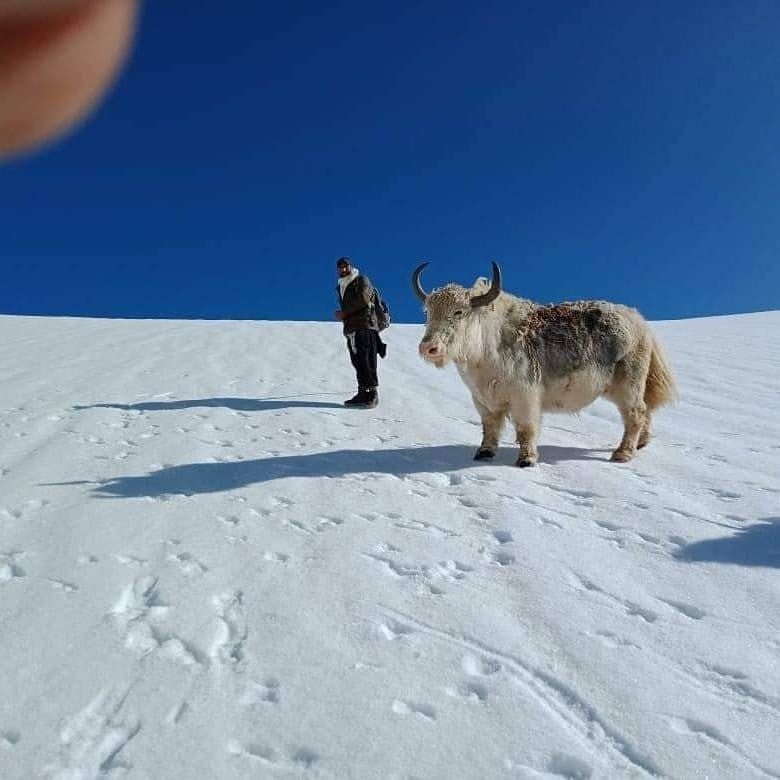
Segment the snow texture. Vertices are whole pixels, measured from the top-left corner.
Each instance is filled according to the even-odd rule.
[[[494,463],[471,460],[480,438],[479,420],[453,367],[437,372],[415,355],[422,327],[394,325],[387,333],[389,356],[381,365],[381,403],[373,411],[343,409],[355,382],[337,323],[127,321],[0,317],[0,739],[0,778],[237,778],[293,776],[319,778],[779,778],[780,763],[780,312],[760,314],[654,324],[678,378],[681,402],[658,413],[652,444],[628,465],[607,462],[622,430],[614,407],[601,401],[578,416],[546,416],[537,469],[517,470],[509,427]]]

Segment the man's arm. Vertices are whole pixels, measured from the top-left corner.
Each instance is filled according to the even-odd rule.
[[[347,307],[342,304],[342,311],[344,316],[349,316],[368,307],[371,303],[373,292],[373,287],[370,280],[367,276],[361,275],[352,283],[356,285],[356,293],[353,304]]]

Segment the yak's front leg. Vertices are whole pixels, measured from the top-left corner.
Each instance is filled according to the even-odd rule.
[[[510,409],[510,413],[515,424],[517,441],[519,451],[516,465],[522,468],[534,466],[538,460],[537,441],[541,424],[541,401],[534,394],[513,400]]]
[[[507,413],[507,409],[502,409],[497,411],[488,409],[480,403],[475,401],[475,405],[481,417],[483,432],[482,441],[474,456],[475,460],[491,459],[495,456]]]

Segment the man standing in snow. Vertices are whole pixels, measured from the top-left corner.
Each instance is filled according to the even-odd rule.
[[[341,308],[335,312],[336,319],[342,322],[351,361],[357,375],[358,391],[356,395],[345,402],[345,406],[356,408],[372,408],[378,405],[378,396],[377,354],[384,358],[386,346],[379,337],[377,319],[373,303],[373,287],[369,278],[352,265],[350,258],[342,256],[337,262],[338,283],[337,288]]]

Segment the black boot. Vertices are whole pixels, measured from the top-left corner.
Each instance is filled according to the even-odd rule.
[[[355,396],[349,399],[344,402],[344,406],[350,407],[363,406],[366,400],[367,391],[360,387]]]
[[[373,408],[377,406],[379,398],[377,389],[373,388],[366,391],[366,396],[365,394],[363,408]]]

